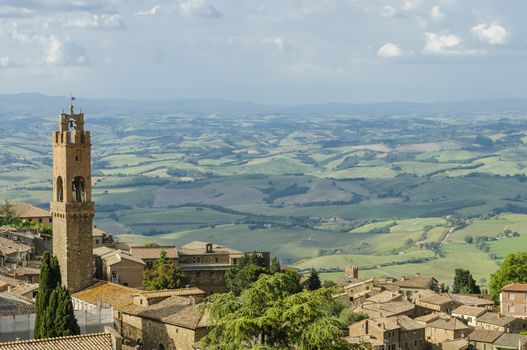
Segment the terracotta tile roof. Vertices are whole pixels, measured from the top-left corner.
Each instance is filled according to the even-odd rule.
[[[441,349],[444,350],[455,350],[468,349],[469,345],[468,339],[466,338],[460,338],[458,339],[453,339],[444,341],[441,343]]]
[[[494,302],[491,300],[489,295],[482,294],[478,296],[459,294],[448,293],[448,296],[453,300],[459,303],[464,305],[477,306],[493,306]]]
[[[448,330],[462,330],[469,329],[469,327],[464,323],[458,319],[456,318],[452,318],[448,319],[438,318],[438,319],[429,323],[428,323],[427,327],[434,328],[438,328]]]
[[[168,290],[152,291],[141,291],[137,294],[142,296],[147,299],[154,299],[166,297],[179,296],[205,296],[205,292],[198,288],[193,287],[189,288],[184,288]]]
[[[177,250],[175,246],[163,246],[155,247],[137,246],[133,246],[129,248],[131,254],[142,259],[155,259],[159,258],[162,251],[165,251],[170,259],[174,259],[178,258],[178,254]]]
[[[405,315],[402,315],[398,316],[390,317],[390,319],[394,319],[402,329],[407,331],[421,329],[425,328],[425,326],[424,325]]]
[[[95,237],[103,237],[106,233],[106,232],[96,227],[93,227],[92,230],[92,236]]]
[[[470,341],[483,342],[488,343],[492,343],[504,333],[504,332],[500,331],[490,330],[479,329],[475,329],[468,337]]]
[[[487,308],[469,306],[467,305],[462,305],[452,311],[452,314],[458,314],[476,317],[478,317],[487,312]]]
[[[527,284],[512,283],[507,285],[501,289],[502,291],[513,292],[527,292]]]
[[[378,302],[383,303],[393,301],[401,300],[403,298],[400,294],[389,291],[384,291],[380,293],[366,299],[366,302]]]
[[[445,318],[443,319],[448,319],[450,316],[442,312],[438,312],[440,313],[434,313],[422,316],[415,318],[416,321],[426,324],[428,324],[438,319]]]
[[[415,309],[415,305],[410,302],[404,300],[402,301],[394,301],[383,303],[378,303],[366,302],[357,308],[357,311],[362,311],[374,318],[379,317],[388,317],[404,313]]]
[[[523,348],[527,343],[527,336],[518,334],[504,333],[496,340],[495,339],[494,345],[495,347],[504,348],[509,348],[514,349]]]
[[[26,218],[47,217],[51,217],[51,216],[50,212],[33,206],[29,204],[21,203],[15,203],[11,205],[11,206],[16,216],[17,216],[23,219]]]
[[[72,336],[32,340],[10,342],[4,343],[0,343],[0,349],[13,350],[96,350],[112,350],[112,339],[110,333],[94,333],[92,334],[88,334]]]
[[[402,280],[396,281],[395,284],[401,288],[427,289],[430,284],[434,281],[434,277],[424,276],[413,276],[411,277],[406,277]]]
[[[30,302],[20,298],[16,298],[15,296],[5,293],[0,293],[0,316],[25,315],[35,313],[35,305]]]
[[[447,304],[452,302],[452,300],[448,297],[437,294],[436,295],[432,295],[424,298],[417,299],[417,301],[434,305],[442,305]]]
[[[0,251],[5,255],[9,255],[18,252],[27,252],[31,251],[32,248],[30,246],[2,237],[0,237]]]
[[[119,263],[123,260],[127,260],[135,262],[142,265],[145,265],[144,261],[138,257],[133,255],[126,251],[118,249],[114,249],[104,246],[93,249],[93,254],[98,256],[102,259],[106,261],[108,265],[111,265]]]
[[[137,289],[132,288],[104,281],[100,281],[95,283],[83,290],[73,294],[72,297],[95,305],[99,302],[109,305],[118,310],[122,309],[124,307],[133,303],[132,295],[138,293]]]
[[[9,272],[8,275],[13,276],[18,275],[16,276],[33,275],[39,275],[40,273],[40,269],[36,268],[20,266],[17,266],[17,268]]]
[[[495,325],[501,326],[505,326],[517,319],[516,317],[501,314],[492,312],[487,312],[481,316],[476,319],[477,322],[485,323]]]
[[[192,255],[197,254],[233,254],[242,255],[243,252],[230,248],[215,244],[214,243],[212,247],[214,252],[210,253],[206,253],[206,248],[207,242],[197,241],[193,241],[184,245],[179,248],[179,254]]]

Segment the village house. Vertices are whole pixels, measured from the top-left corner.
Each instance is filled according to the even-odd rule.
[[[23,221],[34,222],[44,225],[45,227],[52,228],[52,217],[49,211],[44,210],[33,206],[29,204],[21,203],[12,203],[11,206],[15,216],[19,218]],[[0,218],[3,216],[0,214]]]
[[[494,307],[494,303],[490,295],[486,294],[471,294],[473,295],[463,294],[447,293],[448,297],[449,297],[459,305],[463,305],[486,308],[488,310],[492,310]]]
[[[372,292],[374,279],[368,279],[368,280],[356,282],[347,285],[343,287],[343,292],[334,296],[333,295],[334,299],[349,305],[357,305],[364,302],[369,296]]]
[[[16,228],[8,226],[2,226],[0,229],[0,236],[7,239],[24,244],[32,248],[32,252],[34,256],[40,256],[44,254],[44,252],[52,252],[52,237],[37,230],[29,229],[24,229],[20,230]]]
[[[426,290],[431,290],[435,292],[442,292],[442,287],[435,278],[428,276],[422,276],[418,275],[416,276],[409,276],[403,277],[399,280],[394,282],[394,286],[395,285],[398,292],[407,297],[409,297],[416,293]]]
[[[494,343],[504,332],[500,331],[496,331],[479,329],[476,329],[468,335],[470,345],[477,350],[494,350]]]
[[[494,330],[501,331],[509,333],[518,333],[525,330],[527,325],[527,321],[513,316],[509,316],[499,313],[487,312],[481,316],[476,319],[476,327],[488,330]]]
[[[456,318],[441,318],[441,317],[426,324],[425,333],[425,337],[426,341],[436,346],[441,343],[446,341],[465,337],[468,334],[469,328],[467,325],[460,320]]]
[[[373,348],[389,350],[401,349],[414,350],[419,350],[424,348],[424,326],[405,315],[387,318],[367,319],[353,324],[349,326],[349,342],[356,342],[357,338],[362,339],[368,335]]]
[[[402,300],[400,301],[391,301],[383,303],[377,302],[366,302],[362,304],[356,306],[351,309],[355,312],[362,312],[366,314],[371,318],[391,317],[396,316],[405,315],[412,318],[415,317],[415,305],[407,300]]]
[[[501,289],[500,298],[500,306],[502,314],[527,319],[527,284],[512,283],[507,285]]]
[[[27,266],[27,262],[31,259],[32,253],[32,247],[0,236],[0,267],[5,267],[13,269],[17,266]]]
[[[198,241],[194,241],[178,248],[179,268],[191,278],[190,284],[205,291],[207,294],[227,292],[228,290],[225,279],[225,272],[239,264],[242,257],[248,254],[234,249],[221,246],[216,244]],[[256,252],[263,256],[268,264],[270,263],[270,256],[269,252]]]
[[[462,305],[452,311],[451,315],[460,319],[465,320],[468,325],[474,327],[476,326],[476,319],[488,311],[486,308],[470,306]]]
[[[130,246],[130,253],[136,257],[142,259],[148,269],[154,267],[155,261],[161,256],[161,252],[165,252],[167,257],[173,262],[175,266],[179,266],[178,252],[175,246]]]
[[[433,312],[442,312],[450,314],[453,309],[458,305],[453,300],[447,296],[441,295],[431,291],[427,290],[425,291],[421,291],[413,294],[412,299],[416,306],[418,306],[418,313],[421,315]]]
[[[111,307],[114,319],[114,325],[119,334],[132,346],[142,343],[144,349],[185,350],[194,350],[194,345],[204,336],[208,333],[208,317],[203,312],[197,303],[204,298],[205,294],[202,290],[195,288],[188,288],[149,292],[136,289],[117,284],[105,282],[97,282],[91,286],[72,295],[75,310],[81,310],[85,308],[97,308],[98,303],[102,303]]]
[[[100,280],[108,281],[136,288],[143,288],[143,276],[145,265],[143,261],[126,251],[103,246],[93,249],[93,253],[95,258],[95,277]]]
[[[518,334],[503,333],[498,339],[496,339],[493,345],[495,350],[523,350],[527,349],[527,336]]]
[[[30,283],[37,283],[37,285],[39,281],[40,271],[38,268],[18,266],[16,268],[8,272],[7,275],[16,279],[24,281]]]

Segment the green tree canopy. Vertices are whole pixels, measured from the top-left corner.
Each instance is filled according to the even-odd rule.
[[[481,293],[479,286],[477,286],[475,281],[469,270],[459,268],[455,270],[454,285],[453,283],[452,289],[454,293],[478,294]]]
[[[270,270],[269,266],[265,258],[260,254],[253,252],[242,257],[238,266],[232,268],[226,272],[225,277],[226,283],[230,291],[239,296],[241,292],[249,287],[263,274],[269,274]],[[278,268],[274,262],[273,265],[273,269],[275,272]]]
[[[3,204],[0,211],[0,226],[3,225],[11,225],[16,226],[20,225],[21,221],[22,220],[18,217],[17,217],[11,203],[6,199]]]
[[[156,261],[153,268],[145,270],[144,275],[144,285],[146,290],[160,290],[167,289],[184,288],[190,282],[190,278],[179,269],[167,255],[166,251],[161,251],[160,256]]]
[[[75,318],[71,297],[68,291],[61,283],[60,267],[57,258],[46,251],[41,262],[39,289],[36,302],[36,317],[34,331],[34,338],[39,339],[80,334],[80,329]]]
[[[342,308],[336,304],[331,295],[333,290],[322,288],[312,291],[307,290],[301,291],[299,274],[291,269],[271,275],[264,274],[238,297],[233,293],[218,294],[211,296],[211,301],[207,306],[212,324],[212,329],[202,341],[203,346],[210,350],[279,349],[319,350],[326,349],[351,349],[351,345],[342,340],[342,323],[337,317]]]
[[[527,283],[527,252],[517,252],[519,253],[508,254],[505,258],[499,269],[495,273],[491,275],[489,283],[489,290],[492,297],[495,301],[499,300],[499,295],[502,287],[510,283]]]
[[[317,271],[313,268],[312,268],[309,276],[307,282],[307,289],[311,290],[312,291],[321,288],[321,282]]]

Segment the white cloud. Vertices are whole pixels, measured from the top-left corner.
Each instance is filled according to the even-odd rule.
[[[179,5],[179,12],[182,16],[193,17],[218,17],[222,14],[213,6],[209,4],[204,0],[183,0]]]
[[[440,6],[438,5],[436,5],[432,7],[430,14],[433,20],[440,20],[444,18],[444,14],[442,11]]]
[[[410,12],[416,10],[419,5],[420,5],[421,1],[422,0],[405,0],[402,5],[401,8],[402,10],[406,12]]]
[[[404,54],[402,50],[396,45],[390,42],[389,42],[385,44],[377,51],[377,56],[384,58],[389,58],[400,57]]]
[[[0,67],[2,68],[9,67],[13,64],[12,63],[9,57],[5,56],[0,56]]]
[[[82,17],[69,19],[66,24],[66,27],[88,29],[86,28],[109,29],[120,29],[125,27],[125,25],[121,18],[119,14],[103,14],[99,15],[90,15]]]
[[[471,28],[471,32],[478,37],[480,41],[493,45],[504,44],[509,36],[507,29],[500,25],[496,24],[487,24],[481,23]]]
[[[393,17],[397,15],[397,11],[394,7],[390,5],[387,5],[383,7],[380,13],[381,18],[382,17],[389,18]]]
[[[0,18],[17,18],[28,17],[32,16],[34,12],[31,10],[25,7],[5,6],[0,6]]]
[[[44,50],[44,55],[43,59],[44,63],[52,65],[62,65],[66,66],[71,65],[84,65],[89,62],[86,51],[84,48],[77,44],[66,38],[66,40],[62,40],[53,35],[42,39],[42,42],[45,47]]]
[[[271,45],[277,49],[279,51],[285,51],[287,50],[289,45],[285,42],[283,38],[279,37],[268,37],[261,40],[262,45],[263,44],[267,44]]]
[[[427,32],[425,33],[426,39],[426,43],[423,52],[430,54],[455,54],[463,52],[461,45],[463,41],[459,36],[451,34],[449,35],[439,35],[441,34]]]
[[[134,13],[135,15],[142,16],[147,16],[158,15],[161,11],[161,6],[159,5],[155,5],[151,10],[147,11],[142,11]]]

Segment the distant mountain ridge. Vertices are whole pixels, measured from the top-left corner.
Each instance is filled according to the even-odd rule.
[[[156,100],[104,99],[79,98],[75,105],[93,114],[125,114],[132,113],[141,114],[174,113],[197,114],[229,114],[253,116],[264,114],[307,115],[339,115],[398,115],[405,116],[420,115],[473,115],[483,113],[527,113],[527,98],[503,99],[445,102],[420,103],[408,102],[392,102],[361,104],[347,103],[305,104],[288,106],[259,104],[255,103],[217,99],[178,99]],[[66,109],[70,98],[66,96],[49,96],[37,93],[21,93],[19,94],[0,94],[0,115],[19,115],[38,116],[44,118],[55,117],[62,106]]]

